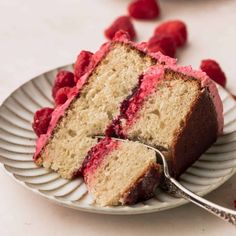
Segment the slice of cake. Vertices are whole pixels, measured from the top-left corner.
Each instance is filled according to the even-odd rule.
[[[97,204],[104,206],[108,205],[131,204],[135,203],[135,202],[151,198],[153,196],[154,192],[160,181],[161,167],[156,161],[156,155],[154,151],[147,148],[138,142],[125,142],[119,141],[109,138],[104,138],[94,147],[90,151],[84,162],[84,169],[83,174],[85,182],[87,185],[88,189],[93,196]]]
[[[144,143],[158,148],[164,151],[167,158],[172,176],[178,177],[187,168],[200,157],[200,155],[216,141],[218,135],[222,133],[223,123],[223,115],[222,104],[215,84],[202,72],[192,70],[191,67],[180,67],[173,65],[164,66],[162,65],[157,65],[150,68],[140,79],[139,85],[130,97],[123,101],[119,115],[113,122],[106,132],[108,136],[116,136],[133,140],[138,140]],[[154,155],[142,145],[140,146],[129,143],[123,143],[115,146],[109,145],[115,141],[111,140],[106,145],[110,147],[108,153],[96,155],[96,152],[91,152],[89,156],[89,161],[85,161],[84,168],[84,176],[89,190],[93,195],[97,203],[103,205],[133,204],[139,201],[147,199],[154,195],[154,183],[160,182],[160,170],[155,163]],[[94,149],[99,151],[102,140]]]
[[[88,73],[81,77],[66,103],[56,108],[52,114],[52,118],[47,133],[40,136],[37,142],[36,152],[34,158],[37,164],[58,172],[62,177],[70,179],[79,174],[82,163],[88,151],[95,145],[97,141],[93,136],[99,134],[104,134],[107,127],[119,113],[120,105],[124,99],[131,95],[133,90],[138,86],[140,75],[151,66],[158,62],[156,61],[172,63],[174,60],[159,54],[154,54],[150,55],[146,54],[143,44],[139,45],[130,42],[122,36],[121,38],[117,38],[113,41],[102,46],[100,50],[92,56],[94,61],[93,66]]]

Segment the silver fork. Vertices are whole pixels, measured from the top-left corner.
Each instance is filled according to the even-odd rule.
[[[155,148],[151,146],[141,143],[142,144],[146,147],[154,151],[161,157],[163,165],[163,169],[165,181],[166,189],[167,187],[167,192],[177,197],[181,197],[195,204],[211,213],[225,221],[226,221],[236,226],[236,211],[220,206],[205,199],[192,192],[186,188],[175,179],[174,178],[170,176],[168,165],[166,160],[162,152]],[[118,140],[124,142],[133,140],[114,138],[112,139]],[[100,138],[104,138],[104,136],[96,136],[94,137]]]

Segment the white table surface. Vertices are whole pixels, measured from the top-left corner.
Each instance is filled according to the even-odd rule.
[[[114,18],[126,12],[127,0],[40,0],[0,0],[0,103],[4,100],[13,90],[34,76],[56,67],[73,62],[81,49],[94,50],[104,41],[103,30]],[[0,171],[0,236],[55,235],[111,235],[172,235],[221,235],[236,235],[236,228],[222,221],[191,204],[163,212],[136,216],[115,216],[91,214],[68,209],[54,204],[38,196],[13,181],[1,168]],[[139,40],[147,40],[152,33],[155,25],[164,20],[171,19],[181,19],[187,22],[189,29],[189,42],[187,47],[179,51],[178,56],[181,64],[191,64],[197,68],[202,58],[213,58],[219,61],[226,72],[228,77],[228,87],[236,93],[236,68],[235,64],[236,44],[236,0],[199,0],[195,1],[181,0],[166,0],[161,2],[162,12],[162,18],[152,22],[134,22],[139,36]],[[211,200],[228,207],[233,207],[233,199],[236,199],[236,175],[222,186],[206,197]]]

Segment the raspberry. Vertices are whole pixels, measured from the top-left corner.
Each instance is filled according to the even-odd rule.
[[[236,208],[236,200],[234,200],[234,208]]]
[[[210,59],[205,59],[207,60],[202,60],[201,63],[200,67],[202,71],[206,72],[207,75],[213,80],[217,83],[224,87],[225,87],[226,83],[226,77],[219,64],[214,60]]]
[[[34,116],[34,120],[32,126],[32,127],[38,137],[39,136],[42,134],[46,134],[51,120],[51,115],[54,110],[54,109],[46,107],[47,108],[43,108],[35,112]]]
[[[93,55],[94,54],[88,51],[81,51],[77,58],[76,62],[75,63],[74,70],[75,76],[75,80],[76,84],[77,82],[80,78],[81,77],[88,71],[93,62],[92,59]]]
[[[68,87],[62,87],[64,88],[60,88],[57,92],[55,98],[55,102],[56,106],[58,106],[64,104],[71,95],[72,92],[72,88]]]
[[[56,77],[52,90],[52,95],[55,100],[55,98],[56,94],[59,89],[65,87],[73,87],[75,86],[74,75],[72,72],[61,70],[63,71],[59,71]]]
[[[111,26],[110,27],[106,29],[104,33],[105,35],[108,39],[112,39],[115,35],[117,31],[121,30],[125,31],[129,34],[130,38],[130,39],[134,39],[136,35],[136,33],[133,25],[129,17],[127,16],[122,16],[118,18],[111,24]]]
[[[148,44],[148,51],[151,52],[157,52],[159,51],[165,55],[172,57],[174,57],[176,52],[176,47],[174,42],[172,38],[167,35],[161,34],[159,35],[155,35],[151,38],[149,39]]]
[[[132,2],[131,2],[128,8],[129,15],[134,18],[137,19],[153,19],[159,16],[160,14],[160,9],[158,4],[156,0],[136,0]]]
[[[186,43],[187,39],[187,28],[184,22],[183,22],[179,20],[174,20],[172,21],[168,21],[162,24],[155,29],[154,34],[154,35],[163,34],[167,34],[172,37],[175,42],[176,46],[179,47],[183,46]]]

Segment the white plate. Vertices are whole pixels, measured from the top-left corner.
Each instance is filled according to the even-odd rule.
[[[55,76],[60,69],[72,70],[72,65],[68,65],[45,73],[35,78],[23,85],[11,94],[4,102],[0,108],[0,161],[3,165],[4,169],[19,183],[36,193],[64,206],[84,211],[109,214],[138,214],[151,212],[155,212],[172,208],[185,204],[185,200],[172,197],[158,188],[156,197],[144,202],[131,206],[105,207],[101,207],[94,205],[91,197],[88,193],[86,187],[81,178],[71,181],[60,178],[56,173],[37,167],[32,160],[32,156],[34,152],[36,136],[32,130],[31,124],[34,112],[40,108],[47,106],[52,107],[51,88]],[[225,120],[224,135],[218,139],[217,143],[213,146],[190,168],[181,177],[181,181],[183,185],[200,195],[204,195],[212,191],[221,185],[233,175],[236,171],[236,103],[229,93],[219,86],[219,90],[224,106],[224,114]]]

